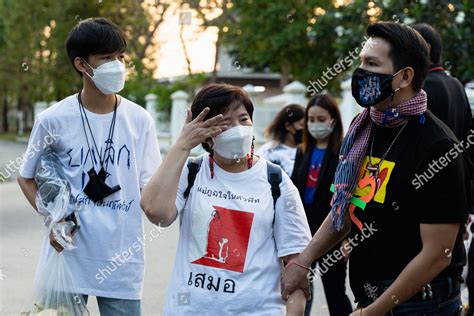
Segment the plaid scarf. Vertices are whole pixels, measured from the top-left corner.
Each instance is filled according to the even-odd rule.
[[[341,230],[343,226],[343,221],[344,215],[350,204],[351,199],[357,183],[359,171],[371,137],[373,132],[374,123],[378,125],[389,127],[398,124],[403,120],[410,117],[418,116],[421,124],[424,124],[424,114],[427,109],[427,95],[422,89],[418,94],[411,99],[395,107],[382,112],[373,107],[367,108],[357,117],[351,125],[341,147],[340,154],[340,160],[336,170],[334,181],[334,186],[335,190],[332,199],[332,206],[331,210],[334,229]]]

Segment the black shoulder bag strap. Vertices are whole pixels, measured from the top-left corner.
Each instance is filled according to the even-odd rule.
[[[201,166],[203,158],[203,156],[198,156],[200,157],[190,157],[187,163],[188,173],[188,184],[186,189],[183,194],[184,198],[187,199],[190,193],[190,191],[194,184],[196,176]]]
[[[275,220],[275,211],[276,203],[281,194],[280,188],[280,184],[282,181],[282,171],[280,167],[268,161],[267,162],[267,170],[268,182],[270,183],[271,187],[271,191],[273,199],[273,211],[274,209],[273,224]]]

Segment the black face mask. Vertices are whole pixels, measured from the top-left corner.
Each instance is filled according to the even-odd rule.
[[[106,197],[122,189],[119,185],[111,187],[106,184],[105,181],[107,174],[103,167],[100,171],[98,175],[93,167],[88,172],[89,178],[89,182],[85,187],[83,191],[89,198],[95,202],[101,201]]]
[[[378,104],[395,93],[392,87],[392,78],[404,69],[402,69],[393,74],[386,74],[370,72],[361,68],[357,68],[352,75],[352,83],[351,81],[352,94],[358,104],[364,107],[369,107]]]
[[[302,143],[303,133],[303,129],[295,129],[295,134],[293,135],[295,143],[297,144],[301,144]]]

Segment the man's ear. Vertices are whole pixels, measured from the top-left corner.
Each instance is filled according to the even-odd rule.
[[[412,82],[414,75],[414,71],[412,67],[406,67],[401,73],[398,86],[394,88],[396,89],[401,88],[405,88],[409,86]]]
[[[86,72],[88,72],[92,77],[92,74],[87,71],[91,71],[90,70],[82,58],[78,57],[77,56],[74,60],[74,65],[77,70],[83,74]]]

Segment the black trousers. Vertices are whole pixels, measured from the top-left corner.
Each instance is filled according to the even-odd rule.
[[[311,285],[312,294],[311,299],[307,301],[305,312],[305,316],[309,316],[311,313],[311,308],[314,295],[314,283],[321,279],[322,281],[329,312],[331,316],[344,316],[349,315],[352,311],[352,307],[349,299],[346,293],[346,289],[345,285],[346,279],[346,269],[347,265],[342,258],[335,263],[326,260],[326,263],[321,260],[313,265],[313,270],[317,273],[313,277],[313,281]],[[337,247],[333,249],[340,249]]]
[[[468,289],[469,297],[469,313],[466,315],[474,315],[474,235],[473,233],[470,246],[468,252],[468,272],[466,280],[466,285]],[[472,230],[472,225],[471,228]]]

